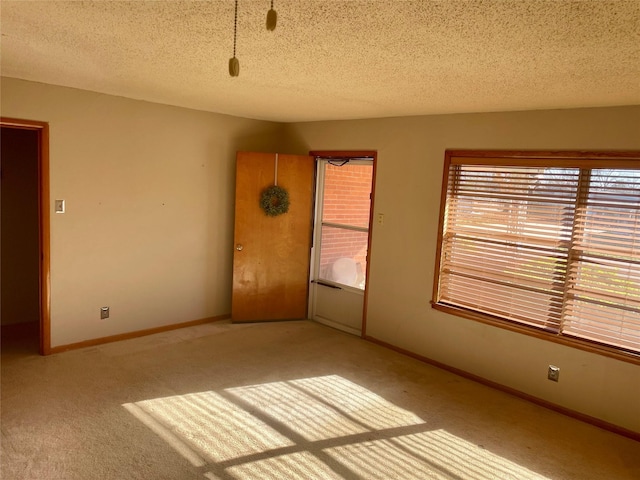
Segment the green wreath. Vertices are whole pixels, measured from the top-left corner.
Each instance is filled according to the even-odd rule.
[[[289,208],[289,194],[284,188],[274,185],[268,187],[262,192],[260,200],[260,205],[264,212],[269,216],[277,216],[288,212]]]

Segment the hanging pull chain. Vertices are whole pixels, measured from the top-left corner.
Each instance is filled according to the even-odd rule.
[[[234,21],[234,34],[233,53],[233,57],[236,57],[236,50],[237,30],[237,20],[238,4],[238,0],[235,0]]]
[[[238,0],[235,0],[234,25],[233,50],[233,57],[229,61],[229,72],[230,76],[235,77],[239,76],[239,70],[240,68],[238,59],[236,57],[237,30]]]

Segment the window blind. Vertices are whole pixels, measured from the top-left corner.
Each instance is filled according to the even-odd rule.
[[[562,327],[564,333],[640,352],[640,170],[593,169],[584,181],[584,193],[577,210],[573,253],[568,274],[566,301]]]
[[[594,168],[588,161],[572,162],[557,159],[515,160],[469,159],[452,159],[448,167],[434,303],[447,305],[556,334],[604,344],[633,352],[640,352],[640,163],[637,169]]]

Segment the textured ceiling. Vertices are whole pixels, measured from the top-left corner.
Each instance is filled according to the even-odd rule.
[[[233,52],[234,1],[5,1],[0,1],[2,75],[244,117],[282,121],[296,121],[380,117],[465,112],[500,111],[640,104],[640,0],[540,1],[536,0],[402,1],[274,0],[279,22],[273,33],[264,28],[270,0],[239,0],[237,51],[241,75],[235,79],[228,75],[228,61]]]

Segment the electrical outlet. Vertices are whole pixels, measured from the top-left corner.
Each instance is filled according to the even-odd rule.
[[[382,213],[378,213],[377,216],[377,222],[379,225],[383,225],[384,223],[384,214]]]
[[[110,311],[110,307],[106,306],[108,307],[101,307],[100,316],[101,319],[108,319],[109,317]]]
[[[549,365],[548,370],[548,379],[552,381],[557,382],[559,381],[559,376],[560,368],[556,366],[552,365]]]

